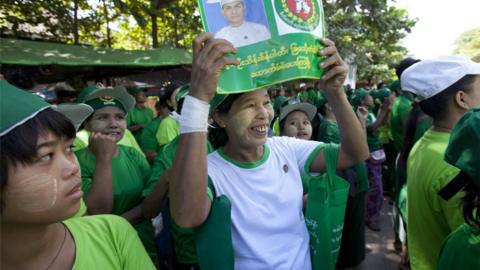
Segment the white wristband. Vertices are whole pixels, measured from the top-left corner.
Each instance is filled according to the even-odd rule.
[[[187,95],[184,100],[183,106],[179,120],[180,126],[180,134],[192,133],[197,132],[208,132],[208,120],[210,105],[203,101],[189,95]]]

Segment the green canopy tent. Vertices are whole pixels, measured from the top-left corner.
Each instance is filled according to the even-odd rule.
[[[14,39],[0,38],[0,63],[2,67],[2,72],[6,75],[20,72],[38,82],[51,82],[64,80],[81,73],[87,79],[96,79],[117,76],[122,76],[156,70],[169,69],[192,64],[192,54],[185,50],[166,46],[157,49],[141,50],[127,50],[70,45],[41,41],[33,41]]]

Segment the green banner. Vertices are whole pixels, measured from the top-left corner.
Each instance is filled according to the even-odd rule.
[[[226,67],[221,73],[217,92],[222,93],[237,93],[250,91],[286,81],[303,78],[308,79],[318,79],[323,73],[323,69],[317,67],[322,58],[317,55],[319,50],[324,47],[319,40],[325,36],[323,8],[321,0],[198,0],[205,31],[214,33],[215,38],[222,38],[231,42],[238,50],[238,54],[228,56],[239,60],[240,65]]]

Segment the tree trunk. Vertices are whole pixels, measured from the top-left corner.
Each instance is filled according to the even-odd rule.
[[[79,44],[78,24],[78,0],[74,0],[74,19],[73,30],[74,40],[74,44],[77,45]]]
[[[105,0],[101,1],[103,2],[104,13],[106,20],[107,39],[107,44],[110,49],[111,47],[111,37],[109,25],[109,20],[108,11],[107,7],[106,2]]]
[[[157,16],[155,15],[151,15],[152,25],[152,33],[151,31],[152,38],[152,46],[153,48],[157,48],[159,47],[158,38],[158,31]]]

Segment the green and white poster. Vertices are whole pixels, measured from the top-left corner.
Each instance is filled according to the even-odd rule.
[[[239,60],[240,65],[225,67],[220,76],[218,93],[240,93],[295,79],[318,79],[323,73],[322,69],[317,66],[322,59],[317,54],[323,46],[319,40],[325,36],[323,5],[321,0],[198,0],[205,31],[214,33],[215,38],[222,38],[231,42],[238,50],[237,54],[228,56]]]

